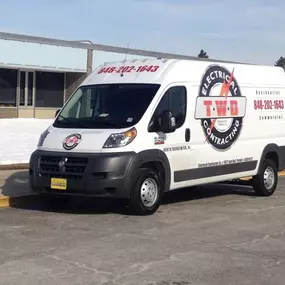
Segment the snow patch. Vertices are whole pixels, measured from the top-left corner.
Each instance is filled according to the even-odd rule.
[[[53,123],[53,119],[14,118],[10,119],[0,119],[0,127],[2,138],[0,141],[0,165],[6,165],[24,163],[28,163],[31,155],[33,151],[37,148],[37,144],[40,136],[42,132],[43,132]]]

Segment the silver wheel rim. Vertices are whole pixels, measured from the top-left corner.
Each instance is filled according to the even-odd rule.
[[[151,178],[147,178],[142,184],[141,189],[141,199],[144,206],[149,207],[153,206],[155,203],[157,199],[158,195],[158,188],[157,184],[155,180]]]
[[[264,174],[264,182],[265,188],[270,191],[273,186],[275,182],[275,178],[274,171],[272,167],[269,166],[265,169]]]

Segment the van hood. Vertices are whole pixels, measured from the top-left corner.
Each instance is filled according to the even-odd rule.
[[[49,134],[46,137],[41,148],[39,149],[43,150],[54,151],[83,152],[92,153],[97,152],[101,152],[104,145],[107,140],[111,134],[116,133],[124,132],[126,130],[110,129],[75,129],[55,128],[51,125],[48,129]],[[64,142],[66,142],[67,150],[64,146]],[[70,140],[66,140],[69,136]]]

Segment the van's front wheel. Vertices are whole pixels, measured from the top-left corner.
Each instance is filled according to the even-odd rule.
[[[131,195],[129,203],[130,208],[132,213],[140,215],[151,215],[155,213],[158,209],[160,205],[162,194],[162,185],[158,174],[154,170],[150,169],[141,169],[137,180],[134,184],[131,190]]]
[[[276,164],[273,160],[267,159],[265,159],[263,163],[259,174],[254,177],[253,178],[253,186],[256,193],[261,196],[271,196],[275,191],[277,187],[278,177],[278,170]]]

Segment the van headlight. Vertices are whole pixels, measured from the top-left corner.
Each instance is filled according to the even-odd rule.
[[[111,134],[104,144],[103,148],[116,148],[123,147],[129,144],[136,138],[137,134],[137,130],[134,128],[131,129],[125,132]]]
[[[41,134],[39,139],[38,142],[37,146],[40,147],[43,145],[44,141],[48,135],[50,133],[48,129],[46,130]]]

